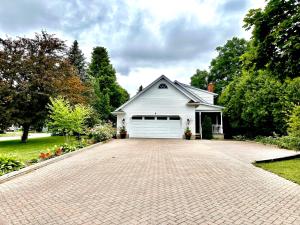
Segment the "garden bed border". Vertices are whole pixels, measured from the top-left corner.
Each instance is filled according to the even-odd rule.
[[[109,139],[108,141],[96,143],[80,149],[56,157],[40,162],[34,164],[23,168],[19,170],[8,173],[1,176],[0,177],[0,184],[15,178],[29,173],[33,171],[41,168],[54,163],[73,156],[89,149],[103,144],[109,142]]]

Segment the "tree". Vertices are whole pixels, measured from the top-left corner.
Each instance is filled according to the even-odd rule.
[[[195,74],[191,77],[191,85],[195,87],[197,87],[201,89],[205,89],[206,90],[208,85],[210,74],[205,70],[201,70],[197,69]]]
[[[213,138],[212,131],[212,122],[210,117],[208,116],[204,116],[203,122],[202,125],[202,138],[205,139],[211,139]]]
[[[86,64],[84,55],[80,49],[79,50],[79,46],[77,40],[75,40],[70,48],[68,52],[68,58],[70,62],[76,69],[81,81],[86,82],[87,78],[86,73]]]
[[[218,52],[218,56],[212,60],[210,64],[209,71],[203,70],[196,70],[196,74],[191,77],[191,85],[203,89],[207,89],[208,83],[215,83],[215,93],[220,94],[230,82],[237,76],[241,76],[242,70],[242,64],[241,57],[248,49],[248,42],[244,39],[240,39],[236,37],[226,42],[224,46],[220,46],[216,48],[217,52]]]
[[[0,91],[0,109],[5,111],[10,123],[21,125],[23,129],[22,142],[26,142],[28,137],[29,128],[44,121],[48,112],[46,107],[49,102],[49,97],[58,95],[67,96],[72,95],[72,101],[77,102],[84,102],[81,93],[77,93],[73,90],[83,90],[84,88],[74,69],[70,64],[66,58],[66,46],[64,42],[54,36],[42,31],[41,34],[36,34],[34,38],[18,38],[14,40],[9,38],[7,39],[0,39],[0,82],[1,86]],[[2,113],[0,121],[4,120]]]
[[[300,2],[297,0],[289,0],[285,1],[279,0],[269,0],[265,8],[263,9],[251,9],[248,13],[244,20],[246,30],[253,29],[252,34],[253,46],[256,52],[255,56],[252,60],[252,64],[256,70],[263,69],[269,69],[273,75],[279,77],[282,81],[287,77],[294,78],[300,76],[300,53],[299,55],[300,47],[300,28],[299,24],[300,18]]]
[[[92,53],[91,62],[89,65],[88,72],[89,76],[96,77],[102,76],[101,75],[101,70],[103,70],[103,68],[110,65],[110,61],[107,50],[103,47],[99,47],[99,46],[94,48]],[[114,74],[108,74],[109,77],[109,75],[114,76]]]
[[[217,52],[218,52],[218,56],[211,61],[210,68],[210,74],[209,78],[210,82],[215,83],[215,93],[221,94],[222,90],[237,76],[240,76],[242,72],[242,63],[240,58],[246,51],[248,47],[248,42],[244,39],[240,39],[235,37],[230,40],[228,40],[224,46],[220,46],[216,48]]]
[[[92,111],[91,111],[90,107],[85,106],[81,104],[76,104],[75,106],[71,106],[70,102],[60,97],[54,99],[50,97],[50,102],[51,102],[48,106],[50,112],[48,126],[51,131],[57,133],[61,133],[68,137],[70,135],[79,134],[83,133],[85,126],[86,121],[89,117]]]
[[[219,100],[221,104],[225,106],[224,114],[227,119],[229,119],[231,129],[235,130],[238,132],[233,131],[231,132],[245,134],[249,136],[264,135],[272,135],[273,132],[282,134],[286,131],[284,110],[285,106],[281,99],[283,91],[281,82],[274,78],[266,71],[260,71],[258,72],[246,72],[240,77],[238,77],[226,87]]]
[[[114,119],[111,114],[111,111],[115,109],[121,105],[129,99],[129,93],[119,85],[116,80],[116,72],[111,63],[108,54],[107,50],[103,47],[94,47],[92,54],[92,59],[88,71],[89,76],[93,84],[95,94],[97,97],[94,102],[94,106],[101,118],[106,120],[110,119]]]

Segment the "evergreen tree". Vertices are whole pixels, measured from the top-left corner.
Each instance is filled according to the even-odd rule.
[[[93,83],[95,93],[97,97],[94,104],[97,111],[102,119],[106,120],[109,119],[114,119],[110,112],[117,108],[129,99],[129,95],[126,90],[121,87],[117,82],[116,77],[116,72],[110,61],[107,50],[103,47],[95,47],[92,53],[91,62],[88,69],[88,74]]]
[[[72,45],[68,52],[68,58],[70,62],[77,70],[79,76],[82,81],[84,82],[87,80],[86,71],[86,64],[84,55],[80,49],[79,50],[79,46],[77,40],[75,40]]]
[[[212,122],[210,117],[208,116],[204,116],[203,122],[202,125],[202,138],[205,139],[211,139],[213,138],[212,131]]]

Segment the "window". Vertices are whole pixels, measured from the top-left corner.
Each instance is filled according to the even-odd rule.
[[[157,116],[157,120],[167,120],[167,117],[165,116]]]
[[[158,88],[161,89],[168,89],[167,85],[165,83],[161,83]]]
[[[170,116],[169,119],[172,120],[180,120],[180,117],[178,116]]]
[[[156,118],[153,116],[145,116],[144,119],[147,120],[154,120]]]
[[[132,120],[142,120],[142,116],[132,116]]]

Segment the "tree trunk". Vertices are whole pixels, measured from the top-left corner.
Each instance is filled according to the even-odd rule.
[[[28,136],[30,125],[29,124],[25,124],[21,127],[23,127],[23,133],[21,138],[21,142],[24,143],[26,143],[28,138]]]

